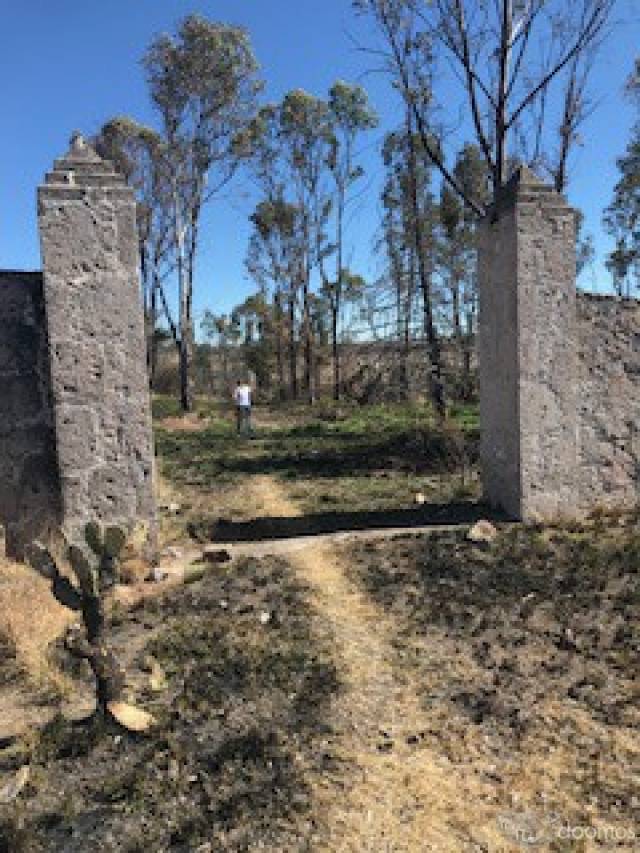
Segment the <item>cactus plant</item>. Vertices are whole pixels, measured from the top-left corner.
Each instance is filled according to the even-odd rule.
[[[118,662],[104,641],[104,594],[118,579],[119,558],[127,538],[126,529],[116,526],[105,526],[93,521],[86,525],[81,536],[67,543],[66,553],[78,584],[73,584],[62,574],[55,559],[47,547],[37,541],[27,548],[27,558],[34,569],[51,581],[53,594],[60,603],[69,608],[81,612],[84,625],[84,633],[77,627],[69,631],[66,638],[66,646],[71,653],[88,661],[96,679],[97,711],[102,714],[106,713],[109,703],[120,701],[124,687],[124,676]]]

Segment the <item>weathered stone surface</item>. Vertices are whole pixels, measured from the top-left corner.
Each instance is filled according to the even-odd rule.
[[[575,214],[562,197],[540,182],[527,168],[519,169],[480,229],[479,260],[480,321],[479,343],[483,480],[487,499],[517,518],[531,520],[580,515],[598,506],[633,505],[640,496],[640,443],[636,435],[640,425],[640,303],[576,294],[575,253]]]
[[[467,535],[468,540],[476,544],[489,544],[495,540],[498,536],[498,531],[492,523],[486,520],[481,520],[474,524],[470,529]]]
[[[579,293],[577,302],[578,408],[578,489],[581,496],[589,496],[592,503],[604,507],[627,505],[640,500],[640,302]]]
[[[479,299],[479,362],[482,477],[486,495],[489,501],[517,517],[521,513],[520,494],[520,438],[518,424],[518,405],[517,298],[515,277],[517,270],[515,206],[510,206],[495,223],[485,222],[479,232],[478,261]]]
[[[123,179],[76,134],[68,155],[58,160],[37,195],[44,273],[0,272],[0,492],[0,523],[6,527],[8,549],[12,556],[21,557],[26,544],[62,524],[71,538],[91,519],[128,527],[153,518],[151,415],[146,366],[145,339],[138,273],[135,197]]]
[[[83,526],[94,517],[105,523],[132,525],[133,521],[150,520],[153,514],[151,423],[142,310],[138,275],[135,197],[119,176],[76,134],[70,152],[57,162],[37,195],[44,274],[44,289],[51,356],[51,383],[62,494],[64,525],[70,532]]]
[[[0,522],[6,528],[7,548],[11,556],[21,557],[26,544],[60,522],[60,506],[48,364],[47,342],[41,273],[0,272],[0,452]]]

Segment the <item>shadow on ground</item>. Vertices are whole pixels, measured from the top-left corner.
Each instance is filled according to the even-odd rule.
[[[212,521],[208,519],[194,520],[187,525],[188,532],[195,540],[201,542],[228,543],[253,542],[328,534],[342,532],[404,528],[441,527],[473,524],[484,517],[500,522],[505,518],[482,503],[469,501],[459,502],[426,504],[414,509],[397,509],[363,512],[325,512],[293,517],[264,517],[235,522],[223,519]]]

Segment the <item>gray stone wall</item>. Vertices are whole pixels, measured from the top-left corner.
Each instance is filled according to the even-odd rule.
[[[521,460],[521,515],[526,518],[542,518],[575,514],[574,476],[577,462],[576,431],[577,422],[575,324],[576,299],[575,232],[575,214],[562,197],[538,181],[529,171],[520,170],[516,195],[518,303],[518,341]]]
[[[483,484],[486,496],[490,503],[498,506],[517,518],[521,512],[521,477],[520,466],[521,438],[519,426],[518,357],[518,310],[515,277],[517,270],[516,236],[517,228],[514,203],[505,207],[495,222],[487,220],[479,230],[478,261],[479,305],[478,345],[480,401],[481,443],[480,451]]]
[[[44,274],[44,290],[49,342],[53,406],[64,525],[70,534],[92,517],[114,524],[150,520],[153,514],[151,419],[138,267],[135,197],[122,178],[77,135],[68,154],[56,164],[38,193],[38,211]]]
[[[560,195],[540,182],[528,169],[519,169],[480,229],[479,245],[481,446],[482,473],[487,500],[514,517],[529,520],[579,516],[599,506],[628,506],[637,502],[639,483],[640,369],[639,304],[577,294],[575,267],[575,214]]]
[[[579,493],[592,504],[608,507],[632,504],[640,499],[640,302],[580,293],[577,302],[578,408]]]
[[[0,523],[5,529],[7,551],[13,556],[22,557],[24,545],[33,538],[41,536],[60,522],[60,506],[49,376],[47,339],[44,310],[42,273],[0,272]]]

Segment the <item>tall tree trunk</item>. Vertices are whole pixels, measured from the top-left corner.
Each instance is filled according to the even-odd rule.
[[[154,271],[150,299],[150,326],[148,344],[148,353],[149,371],[150,387],[153,388],[157,370],[158,350],[158,344],[156,332],[158,313],[157,298],[158,300],[158,273],[157,268]]]
[[[292,292],[289,297],[289,302],[288,306],[289,312],[289,357],[290,379],[290,389],[291,397],[294,401],[298,399],[297,353],[295,329],[295,301]]]
[[[336,306],[335,301],[331,308],[332,326],[332,348],[333,370],[333,396],[335,401],[339,401],[341,394],[341,381],[340,358],[338,339],[338,323],[339,317],[337,304]]]
[[[451,284],[453,325],[454,339],[456,351],[455,355],[456,363],[456,370],[459,370],[462,365],[463,359],[463,351],[464,347],[463,340],[461,320],[460,291],[460,282],[456,276],[453,276]]]
[[[310,298],[308,274],[305,274],[305,279],[303,287],[303,326],[304,348],[304,387],[307,394],[308,401],[312,406],[315,402],[314,375],[314,347],[313,334],[311,326],[310,305]]]
[[[314,403],[321,394],[321,371],[322,367],[321,350],[323,345],[323,341],[320,328],[314,330],[312,326],[312,335],[314,344],[312,364],[313,374],[313,383]]]
[[[193,411],[193,398],[191,369],[193,357],[193,327],[190,308],[189,284],[183,268],[179,273],[182,284],[180,291],[180,336],[179,357],[180,379],[180,403],[183,412],[187,413]]]
[[[460,282],[454,277],[451,284],[452,302],[453,327],[454,331],[454,337],[458,343],[460,339],[461,335],[461,320],[460,297]]]
[[[471,398],[473,389],[472,366],[472,360],[474,340],[475,301],[472,301],[466,316],[465,344],[464,345],[464,361],[465,395],[467,399]]]
[[[180,404],[183,412],[191,412],[193,405],[190,380],[192,353],[192,340],[193,332],[190,314],[191,295],[190,290],[190,279],[185,254],[185,233],[177,188],[174,188],[174,202],[177,273],[179,285],[179,328],[180,332],[179,351]]]
[[[334,400],[339,401],[341,393],[340,350],[338,336],[338,331],[343,284],[343,262],[344,228],[345,190],[341,183],[338,193],[337,228],[337,268],[336,287],[332,307],[332,338],[334,385]]]
[[[409,146],[409,163],[411,202],[413,214],[413,224],[417,257],[418,271],[423,298],[424,324],[430,359],[430,394],[437,416],[442,420],[446,415],[446,403],[443,378],[442,361],[439,337],[434,321],[432,300],[431,271],[428,267],[425,255],[426,247],[424,237],[424,231],[417,191],[417,163],[411,110],[407,109],[407,127]]]
[[[193,411],[193,398],[191,369],[193,358],[193,350],[192,331],[186,325],[181,323],[182,328],[180,344],[180,351],[179,355],[180,363],[180,403],[182,411],[186,413]]]
[[[392,263],[392,272],[395,282],[396,312],[396,328],[397,348],[400,358],[399,365],[401,394],[405,395],[408,387],[408,367],[406,357],[405,349],[403,345],[406,311],[403,296],[403,284],[404,272],[397,248],[392,245],[393,237],[391,233],[389,236],[390,250],[390,254]]]
[[[499,76],[498,99],[495,114],[495,129],[496,155],[493,192],[496,200],[500,189],[507,179],[507,106],[511,53],[512,47],[511,43],[513,24],[513,0],[501,0],[502,4],[499,55]]]
[[[430,356],[430,395],[439,418],[443,420],[446,415],[446,401],[444,388],[441,353],[439,337],[434,323],[431,296],[430,277],[425,270],[421,270],[421,278],[423,294],[424,314],[424,324]]]
[[[278,383],[278,397],[281,402],[285,397],[284,353],[283,340],[283,320],[282,297],[279,287],[274,294],[275,312],[276,359]]]
[[[409,261],[407,271],[407,282],[405,296],[406,303],[404,313],[403,344],[403,349],[402,353],[403,361],[403,398],[409,400],[411,385],[410,356],[411,332],[411,325],[413,318],[414,299],[416,275],[416,254],[415,250],[412,246],[409,250]]]

